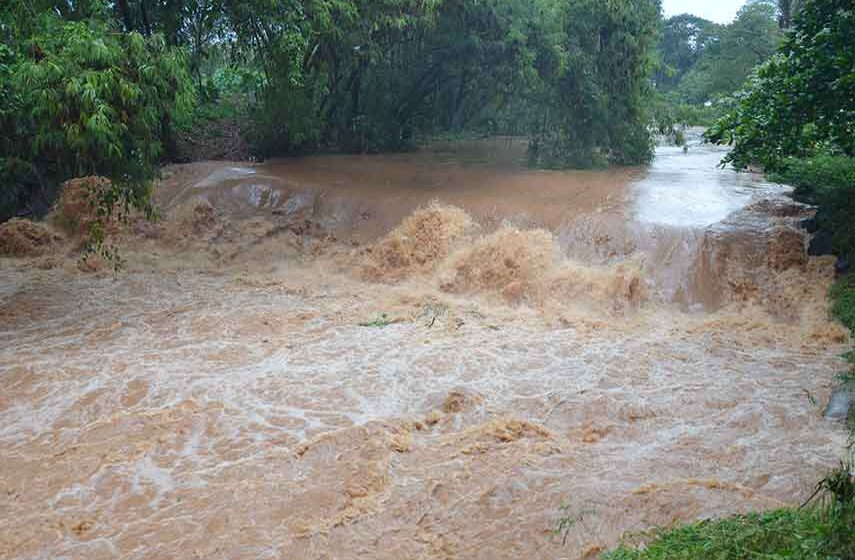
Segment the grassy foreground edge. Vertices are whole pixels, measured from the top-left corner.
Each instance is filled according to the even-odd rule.
[[[855,560],[855,468],[852,451],[855,447],[853,439],[848,460],[818,483],[816,495],[800,508],[784,508],[766,512],[732,516],[727,518],[701,521],[670,529],[657,529],[633,536],[629,540],[637,544],[626,544],[600,557],[603,560]],[[855,272],[838,279],[832,290],[833,313],[855,333]],[[848,356],[852,366],[849,372],[843,376],[843,383],[855,384],[855,351]]]

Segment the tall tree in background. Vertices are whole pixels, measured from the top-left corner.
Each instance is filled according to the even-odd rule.
[[[532,158],[538,164],[554,166],[587,167],[609,163],[624,164],[641,164],[652,159],[652,143],[647,127],[649,120],[646,101],[650,93],[650,75],[654,60],[654,50],[661,10],[659,1],[635,0],[628,2],[588,0],[577,0],[566,3],[562,18],[562,42],[559,49],[564,57],[553,78],[557,93],[557,104],[544,108],[544,125],[534,139]]]
[[[800,0],[778,0],[779,16],[779,25],[782,30],[787,30],[792,26],[794,17],[801,8],[803,2]]]
[[[678,88],[681,97],[691,103],[701,104],[732,93],[737,90],[757,65],[767,60],[776,52],[781,40],[781,35],[777,21],[777,7],[774,2],[762,1],[755,1],[743,7],[732,24],[718,27],[718,33],[709,40],[705,49],[696,66],[685,75]]]
[[[718,39],[718,26],[712,22],[690,14],[682,14],[666,19],[663,23],[659,42],[660,64],[655,75],[655,82],[660,91],[669,91],[674,89],[688,72],[693,69],[704,54],[711,41]]]

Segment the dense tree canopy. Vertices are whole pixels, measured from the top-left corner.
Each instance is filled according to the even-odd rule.
[[[662,92],[672,92],[676,98],[683,102],[694,104],[713,102],[732,93],[740,87],[756,65],[765,61],[776,51],[781,39],[778,18],[779,13],[776,3],[763,0],[756,0],[746,4],[738,13],[733,23],[726,25],[720,25],[686,14],[673,17],[664,22],[660,36],[659,49],[661,55],[660,68],[656,75],[657,88]]]
[[[536,132],[533,159],[551,165],[585,167],[604,162],[631,164],[647,162],[652,156],[652,144],[648,129],[645,99],[650,90],[648,77],[653,61],[653,50],[659,18],[659,6],[651,2],[602,2],[595,0],[583,0],[567,4],[562,19],[559,68],[546,75],[547,82],[555,84],[556,102],[552,115],[544,114],[544,125]]]
[[[660,65],[655,75],[655,81],[658,88],[663,91],[673,90],[681,81],[684,76],[697,65],[709,45],[713,43],[718,34],[719,26],[705,19],[689,14],[681,14],[667,19],[663,23],[660,35],[659,50],[661,58]]]
[[[855,156],[855,7],[850,0],[806,0],[794,20],[794,25],[777,55],[758,69],[743,91],[737,95],[737,105],[708,134],[713,141],[734,145],[727,159],[740,167],[754,163],[772,170],[777,168],[789,157],[804,157],[824,153]]]
[[[107,209],[114,200],[132,204],[144,202],[146,194],[145,185],[153,176],[172,122],[186,114],[194,96],[185,69],[185,59],[180,51],[168,48],[159,36],[146,38],[136,33],[113,33],[107,22],[89,16],[104,13],[90,6],[64,6],[72,17],[64,18],[59,10],[48,9],[37,12],[33,5],[18,3],[9,11],[0,13],[0,30],[5,38],[0,50],[0,123],[3,131],[0,137],[0,180],[4,185],[0,206],[4,214],[26,201],[48,201],[58,182],[73,177],[98,173],[113,178],[115,190],[108,194]]]

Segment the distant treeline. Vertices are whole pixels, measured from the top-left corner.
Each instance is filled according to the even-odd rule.
[[[658,47],[659,60],[653,78],[657,94],[654,115],[657,126],[664,132],[676,125],[710,125],[732,105],[731,95],[739,89],[757,65],[769,59],[780,45],[785,30],[791,26],[793,10],[798,11],[800,2],[754,0],[746,3],[731,24],[718,24],[690,14],[677,15],[665,20],[662,25]]]

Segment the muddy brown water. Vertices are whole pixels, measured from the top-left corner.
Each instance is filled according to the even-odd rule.
[[[128,268],[117,276],[77,271],[73,255],[0,261],[0,558],[256,559],[387,558],[589,558],[648,528],[797,503],[809,496],[816,480],[844,454],[846,427],[821,418],[849,337],[828,318],[824,294],[833,274],[828,259],[808,259],[794,221],[806,211],[781,199],[783,188],[714,167],[722,154],[704,147],[660,148],[652,168],[597,172],[537,172],[520,166],[520,141],[505,140],[392,156],[329,156],[259,164],[204,163],[170,168],[157,194],[164,218],[158,226],[136,224],[121,241]],[[554,533],[560,517],[575,520],[564,535]]]

